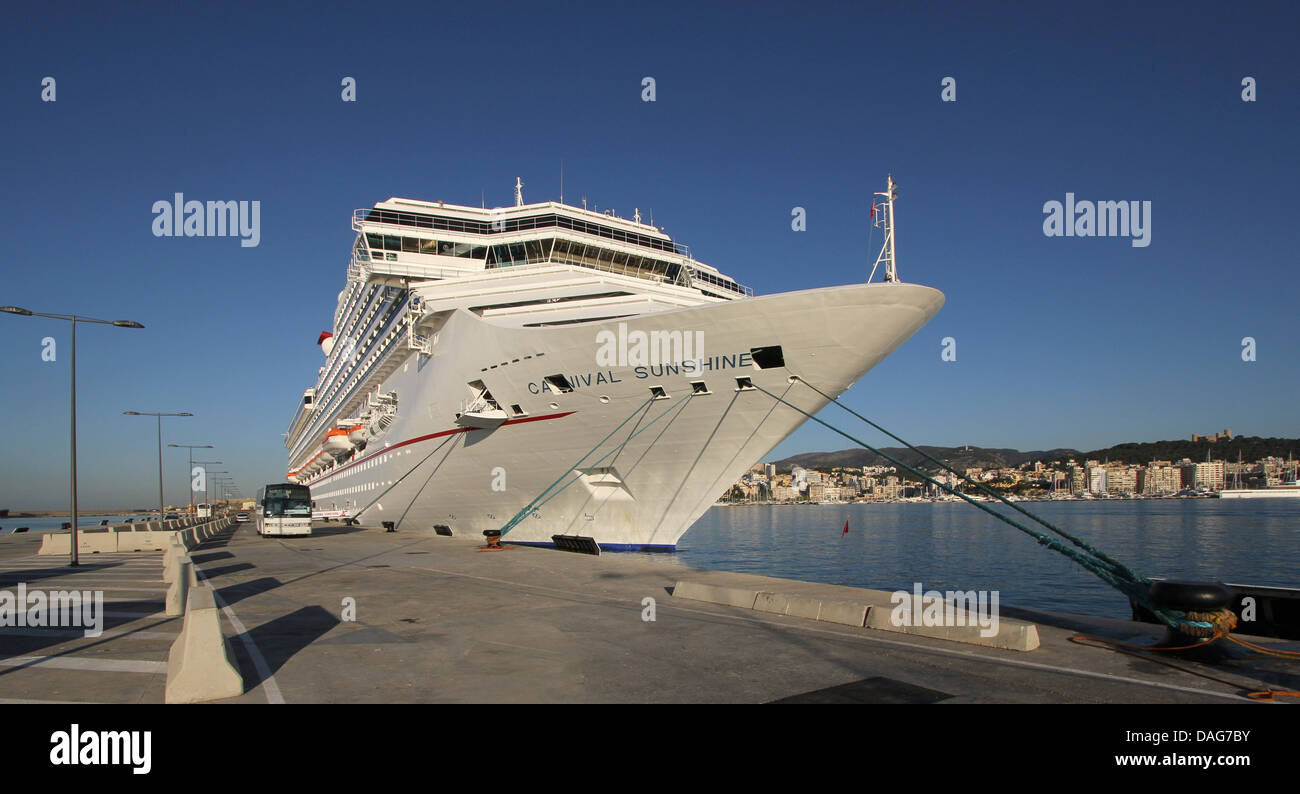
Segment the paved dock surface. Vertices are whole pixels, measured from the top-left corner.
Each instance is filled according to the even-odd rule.
[[[245,695],[223,702],[755,702],[993,703],[1042,702],[1131,703],[1247,702],[1241,692],[1269,687],[1298,689],[1293,671],[1269,663],[1247,662],[1212,667],[1179,660],[1176,664],[1229,680],[1233,687],[1150,661],[1069,642],[1079,632],[1143,643],[1161,630],[1137,623],[1002,609],[1004,615],[1035,620],[1042,644],[1038,650],[1020,653],[672,598],[670,589],[681,579],[731,586],[769,582],[762,577],[690,569],[676,562],[629,554],[593,556],[524,547],[483,553],[481,540],[319,523],[310,538],[260,538],[248,523],[236,525],[190,552],[201,577],[213,583],[224,624],[246,685]],[[35,556],[41,538],[36,534],[0,537],[0,589],[103,589],[107,614],[104,635],[88,639],[78,629],[0,628],[0,701],[155,703],[163,700],[168,650],[182,620],[164,616],[161,552],[83,555],[81,568],[69,568],[64,558]],[[804,584],[800,591],[834,598],[851,588]],[[646,621],[646,598],[654,599],[654,621]],[[343,620],[349,604],[355,604],[355,620]]]

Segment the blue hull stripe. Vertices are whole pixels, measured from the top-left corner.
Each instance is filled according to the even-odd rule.
[[[597,543],[603,551],[619,551],[676,552],[676,545],[654,544],[627,544]],[[554,543],[548,542],[531,542],[515,541],[503,538],[501,543],[516,545],[554,548]]]

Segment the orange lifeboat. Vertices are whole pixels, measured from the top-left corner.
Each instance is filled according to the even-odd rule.
[[[354,447],[349,438],[349,430],[337,428],[328,432],[323,440],[323,447],[326,452],[336,457],[343,455],[350,451]]]

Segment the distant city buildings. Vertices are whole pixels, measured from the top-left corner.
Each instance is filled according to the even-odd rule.
[[[968,467],[963,472],[965,478],[1000,493],[1032,498],[1081,498],[1152,497],[1211,493],[1234,487],[1259,487],[1294,480],[1297,466],[1285,459],[1271,457],[1255,462],[1153,460],[1143,464],[1091,460],[1037,461],[1016,466],[992,468]],[[978,488],[949,472],[937,471],[930,474],[939,484],[903,477],[893,466],[835,467],[828,472],[793,465],[789,474],[779,474],[774,463],[757,464],[721,497],[723,501],[797,503],[882,501],[921,498],[954,498],[948,488],[974,496]],[[1226,430],[1216,438],[1229,439],[1231,431]]]

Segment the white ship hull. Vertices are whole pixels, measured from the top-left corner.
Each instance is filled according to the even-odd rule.
[[[505,542],[551,544],[554,535],[586,536],[608,549],[670,549],[727,487],[804,422],[805,417],[756,389],[737,390],[738,376],[814,414],[827,400],[790,378],[795,375],[836,397],[921,328],[943,306],[943,294],[925,286],[891,283],[824,288],[692,307],[566,327],[514,328],[491,323],[468,311],[456,310],[440,328],[433,356],[414,351],[379,384],[379,393],[397,393],[398,409],[392,425],[353,458],[306,480],[318,509],[344,509],[367,525],[392,521],[398,529],[447,527],[458,536],[502,528],[532,504],[534,508],[505,534]],[[617,331],[621,322],[630,331],[702,332],[704,347],[698,373],[680,365],[610,366],[597,362],[598,332]],[[456,424],[474,381],[482,381],[511,419],[496,427],[476,428]],[[780,345],[785,365],[758,370],[751,362],[751,349]],[[556,394],[543,378],[562,373],[573,391]],[[692,382],[703,381],[709,393],[692,395]],[[663,388],[667,399],[649,400],[655,386]],[[558,480],[549,500],[535,500]]]
[[[1219,493],[1219,497],[1224,499],[1293,498],[1300,498],[1300,488],[1286,488],[1242,489],[1223,490]]]

